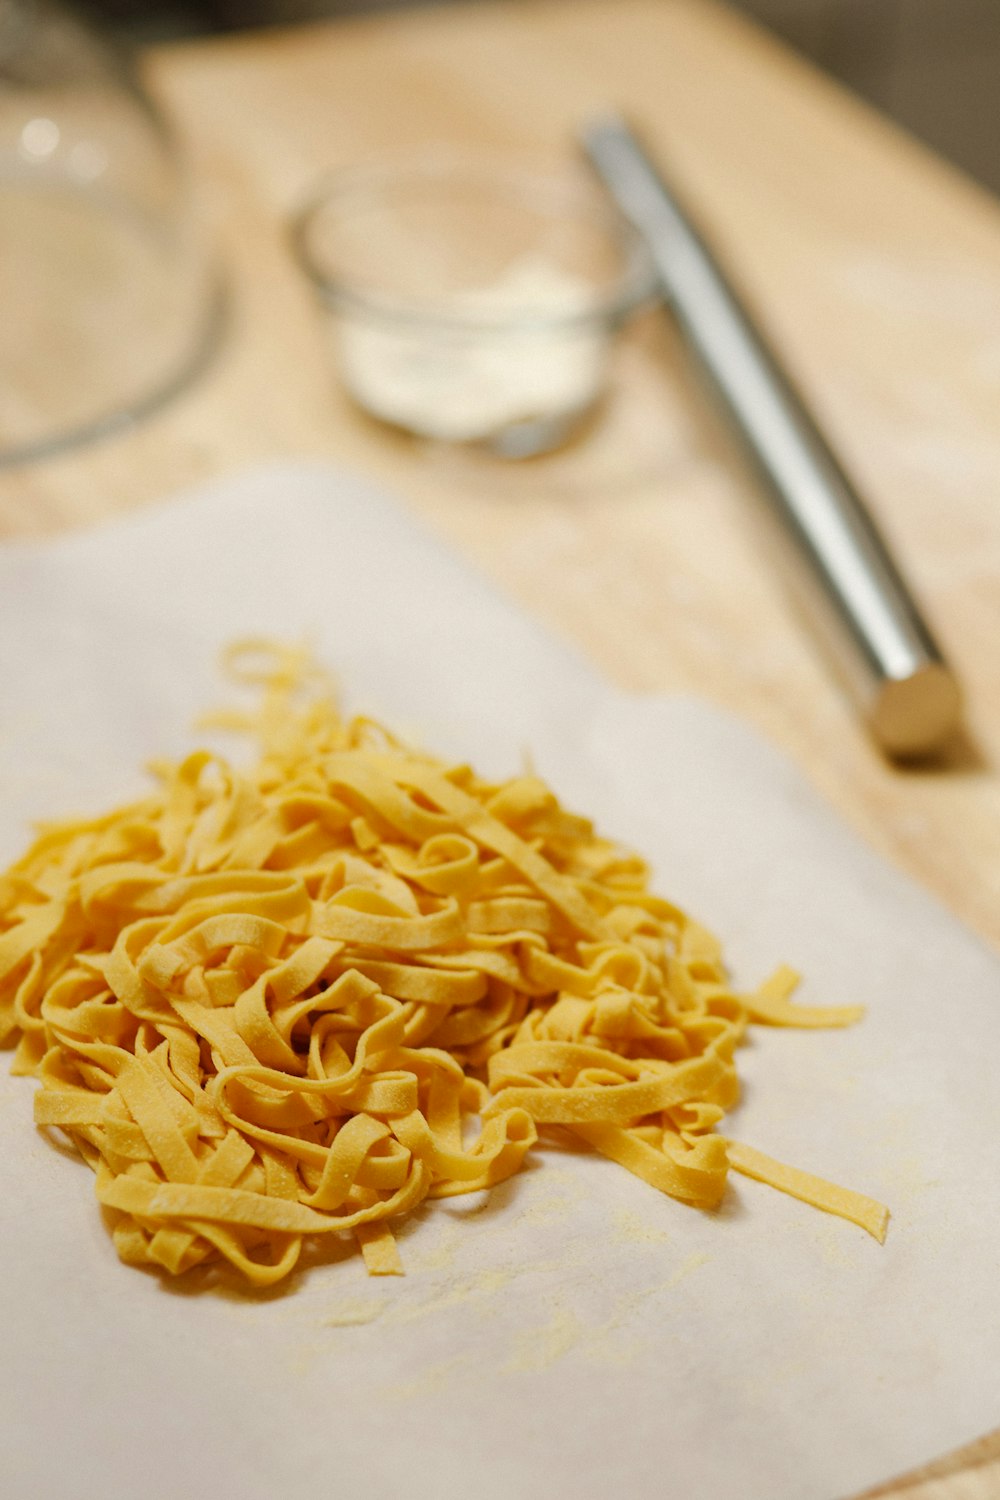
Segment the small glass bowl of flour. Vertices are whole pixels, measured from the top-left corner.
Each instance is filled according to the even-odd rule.
[[[339,375],[354,400],[374,417],[413,434],[446,442],[486,445],[506,457],[528,457],[558,447],[583,425],[604,394],[613,339],[626,317],[651,291],[651,273],[641,242],[582,171],[546,172],[440,152],[336,173],[324,181],[293,223],[293,238],[298,257],[321,298]]]

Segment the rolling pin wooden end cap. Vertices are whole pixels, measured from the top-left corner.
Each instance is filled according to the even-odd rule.
[[[875,738],[890,756],[904,758],[925,756],[939,750],[960,725],[962,704],[961,691],[952,673],[942,663],[930,662],[902,678],[886,680],[881,686],[869,710],[869,723]]]

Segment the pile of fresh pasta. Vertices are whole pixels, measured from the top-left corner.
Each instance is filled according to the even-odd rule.
[[[259,1287],[285,1278],[314,1236],[353,1234],[372,1274],[401,1271],[392,1225],[426,1199],[487,1189],[516,1173],[543,1129],[565,1129],[668,1195],[705,1209],[720,1204],[731,1167],[884,1235],[888,1212],[878,1203],[777,1162],[716,1132],[739,1093],[733,1056],[749,1022],[832,1027],[856,1021],[857,1008],[811,1009],[788,1002],[796,977],[784,969],[752,996],[730,990],[714,938],[671,903],[651,893],[643,860],[599,836],[532,774],[497,784],[408,748],[370,719],[341,719],[329,685],[302,651],[247,642],[230,652],[231,672],[259,690],[256,709],[215,720],[258,736],[259,758],[248,771],[204,750],[154,770],[152,794],[95,819],[44,826],[28,853],[0,879],[0,1031],[17,1038],[14,1071],[37,1077],[36,1122],[66,1135],[90,1165],[122,1260],[176,1274],[221,1256]]]

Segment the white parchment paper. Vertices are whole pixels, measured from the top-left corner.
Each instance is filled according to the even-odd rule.
[[[731,1132],[773,1154],[888,1201],[893,1213],[887,1244],[739,1177],[720,1212],[708,1216],[663,1198],[613,1164],[563,1147],[539,1152],[533,1168],[492,1194],[427,1206],[401,1232],[407,1278],[368,1280],[356,1254],[325,1251],[282,1290],[263,1296],[171,1285],[118,1264],[95,1202],[90,1170],[38,1137],[31,1124],[31,1082],[0,1075],[0,1361],[0,1490],[18,1500],[169,1500],[201,1493],[223,1500],[451,1500],[599,1500],[617,1492],[636,1500],[832,1500],[968,1440],[1000,1423],[1000,1089],[1000,967],[931,899],[860,846],[779,756],[736,723],[695,702],[624,699],[358,479],[319,468],[287,467],[245,476],[100,531],[0,551],[0,856],[20,850],[29,818],[95,810],[140,789],[142,760],[191,746],[193,717],[220,700],[216,650],[239,633],[311,634],[354,707],[371,710],[425,743],[499,773],[516,771],[526,748],[563,797],[651,856],[662,888],[723,935],[738,980],[750,984],[781,959],[806,971],[804,1000],[869,1006],[866,1022],[846,1032],[756,1032],[740,1058],[747,1091]]]

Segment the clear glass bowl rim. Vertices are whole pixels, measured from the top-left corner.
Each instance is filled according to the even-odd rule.
[[[516,161],[509,156],[495,158],[448,149],[410,155],[338,169],[323,176],[290,221],[290,237],[297,262],[326,303],[388,325],[501,335],[535,329],[577,331],[597,326],[613,328],[653,294],[655,275],[643,241],[610,200],[603,202],[596,182],[591,195],[583,172],[577,177],[559,169]],[[622,271],[583,306],[566,311],[549,312],[536,308],[508,309],[496,314],[433,306],[408,298],[357,287],[321,266],[310,239],[318,216],[330,207],[382,188],[421,183],[468,183],[528,197],[554,211],[560,203],[581,217],[581,211],[621,248]]]

